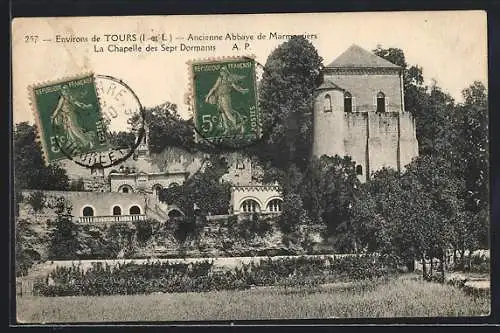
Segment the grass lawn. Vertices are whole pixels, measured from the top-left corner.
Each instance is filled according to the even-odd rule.
[[[351,285],[335,284],[314,289],[273,287],[259,288],[243,291],[226,291],[199,293],[186,293],[143,295],[127,295],[88,297],[17,297],[17,318],[20,323],[45,323],[119,321],[176,321],[286,319],[327,318],[413,317],[442,316],[449,317],[490,315],[490,299],[485,297],[476,297],[468,296],[460,289],[447,285],[416,280],[414,275],[406,275],[387,282],[376,283],[360,282]]]

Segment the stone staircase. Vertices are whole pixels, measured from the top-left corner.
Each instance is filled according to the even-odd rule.
[[[157,207],[153,205],[154,206],[148,206],[146,209],[146,215],[151,218],[160,221],[164,221],[168,220],[168,215],[163,211]]]
[[[159,212],[164,216],[165,220],[168,220],[168,214],[167,214],[169,207],[168,205],[158,201],[158,202],[155,203],[154,206],[158,212]]]
[[[146,215],[159,221],[166,221],[170,218],[169,217],[167,213],[170,207],[166,204],[160,201],[156,198],[152,198],[149,203],[146,209]]]

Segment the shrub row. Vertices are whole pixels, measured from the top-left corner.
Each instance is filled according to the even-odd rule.
[[[185,263],[151,262],[143,264],[130,263],[114,265],[95,263],[85,271],[80,265],[74,265],[70,267],[57,267],[43,280],[37,281],[34,286],[34,293],[45,296],[65,296],[84,295],[88,296],[122,294],[146,294],[158,292],[164,293],[175,292],[197,292],[219,290],[240,290],[256,286],[270,286],[274,285],[289,286],[310,286],[334,280],[349,280],[372,279],[380,277],[387,273],[384,263],[378,257],[361,256],[331,259],[300,257],[294,258],[264,259],[257,263],[244,264],[232,269],[214,267],[212,262],[208,261],[187,264]]]

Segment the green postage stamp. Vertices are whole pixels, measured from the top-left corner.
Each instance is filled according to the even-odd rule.
[[[93,74],[87,74],[73,77],[34,86],[30,87],[32,105],[34,109],[36,122],[39,132],[39,137],[47,164],[54,161],[76,156],[85,153],[102,151],[108,149],[106,130],[101,111]]]
[[[194,117],[197,134],[207,140],[219,139],[226,142],[242,143],[252,141],[261,137],[261,129],[257,101],[256,72],[254,59],[245,57],[235,57],[218,60],[195,61],[189,63],[191,71]]]

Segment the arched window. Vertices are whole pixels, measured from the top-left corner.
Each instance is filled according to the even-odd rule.
[[[383,92],[379,92],[377,95],[377,100],[376,104],[377,110],[375,111],[380,112],[385,112],[385,95]]]
[[[282,210],[282,200],[280,199],[274,199],[270,201],[267,206],[267,210],[270,212],[281,212]]]
[[[168,217],[171,218],[177,218],[182,216],[182,213],[177,209],[173,209],[168,212]]]
[[[158,184],[153,186],[153,193],[157,196],[155,197],[159,197],[161,192],[163,189],[164,188],[160,185]]]
[[[178,183],[174,182],[170,183],[169,186],[170,188],[174,187],[178,187],[180,185]]]
[[[131,207],[130,206],[129,213],[131,215],[137,215],[141,214],[141,210],[139,206],[135,205]]]
[[[260,212],[260,206],[258,202],[252,199],[248,199],[244,201],[243,201],[240,207],[240,211],[243,212]]]
[[[117,206],[114,206],[113,209],[113,215],[121,215],[121,207]]]
[[[344,95],[344,112],[352,112],[353,107],[352,102],[352,96],[349,92],[345,92]]]
[[[132,187],[129,185],[125,185],[127,184],[123,185],[118,188],[118,192],[127,193],[132,193],[133,191]]]
[[[83,208],[83,216],[94,216],[94,209],[92,207],[88,206],[87,206]]]
[[[332,111],[332,107],[331,96],[328,94],[326,94],[324,98],[324,112],[330,112]]]
[[[356,168],[356,174],[358,175],[362,175],[363,173],[363,169],[361,165],[357,165]]]

